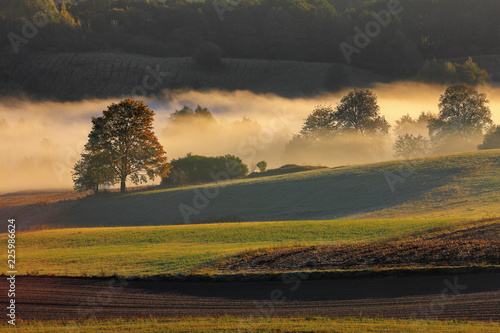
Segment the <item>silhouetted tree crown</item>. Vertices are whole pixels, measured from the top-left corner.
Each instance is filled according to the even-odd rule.
[[[195,119],[205,121],[215,121],[215,119],[210,111],[206,108],[199,105],[193,111],[189,106],[185,105],[179,110],[175,110],[170,116],[170,122],[174,124],[180,122],[187,121]]]
[[[485,136],[482,145],[481,143],[478,147],[479,150],[496,149],[500,149],[500,125],[498,125],[492,127]]]
[[[258,165],[256,165],[260,172],[265,172],[267,169],[267,162],[265,161],[261,161],[256,164]]]
[[[82,157],[75,167],[77,174],[75,185],[82,181],[82,176],[91,177],[93,186],[96,182],[121,183],[121,192],[126,191],[126,182],[128,177],[135,185],[157,177],[167,177],[171,167],[167,161],[166,154],[153,131],[154,111],[150,110],[143,102],[130,99],[125,99],[118,104],[114,103],[105,110],[102,117],[92,117],[93,126]],[[94,174],[102,175],[104,179],[93,177]]]
[[[221,172],[227,179],[231,179],[245,176],[248,172],[248,168],[239,157],[232,155],[228,155],[212,157],[197,155],[189,153],[185,156],[171,161],[172,167],[172,174],[167,178],[162,179],[162,185],[170,184],[201,183],[220,181],[218,176]]]
[[[423,137],[422,135],[416,136],[412,134],[406,134],[404,135],[400,135],[396,140],[393,147],[396,157],[409,158],[411,157],[427,155],[430,151],[430,146],[428,140]]]
[[[336,127],[336,123],[333,117],[334,109],[329,105],[319,105],[314,108],[312,113],[307,117],[303,126],[300,132],[301,136],[309,138],[315,138],[317,139],[335,133]]]
[[[342,98],[333,115],[333,119],[336,123],[337,130],[341,132],[352,132],[364,135],[367,134],[387,134],[390,126],[383,116],[380,115],[380,107],[378,106],[376,94],[371,91],[366,89],[354,89]]]
[[[445,92],[440,98],[439,109],[440,111],[437,119],[431,119],[429,123],[429,134],[433,140],[439,140],[448,137],[457,136],[466,139],[474,135],[481,135],[486,128],[492,123],[491,116],[491,112],[488,106],[488,101],[485,94],[479,92],[472,87],[466,84],[456,84],[447,88]]]

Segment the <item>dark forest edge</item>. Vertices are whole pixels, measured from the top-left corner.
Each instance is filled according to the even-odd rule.
[[[500,40],[500,31],[490,29],[497,25],[500,3],[495,1],[443,0],[381,0],[375,1],[319,0],[312,3],[295,0],[241,0],[237,1],[211,0],[205,1],[113,0],[58,1],[50,0],[5,0],[0,7],[0,35],[5,37],[0,40],[1,54],[21,56],[65,52],[77,53],[108,52],[139,54],[164,58],[171,57],[192,57],[205,42],[214,43],[223,58],[281,60],[348,64],[396,79],[408,78],[416,75],[425,60],[460,58],[472,56],[500,54],[500,50],[496,41]]]

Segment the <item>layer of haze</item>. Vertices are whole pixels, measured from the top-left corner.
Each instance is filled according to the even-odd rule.
[[[211,156],[233,154],[239,156],[252,170],[259,161],[266,160],[270,169],[287,163],[334,166],[379,161],[393,158],[392,144],[393,136],[385,144],[385,149],[374,153],[370,146],[375,143],[367,139],[366,147],[355,152],[339,147],[334,151],[326,150],[318,157],[296,156],[296,161],[284,156],[285,144],[299,132],[304,120],[316,105],[331,104],[334,108],[347,91],[308,98],[287,99],[271,95],[257,95],[247,91],[229,92],[197,92],[193,91],[173,92],[166,91],[164,98],[151,99],[146,101],[150,108],[156,111],[155,132],[166,151],[169,159],[178,158],[190,153]],[[72,188],[71,169],[82,151],[91,127],[90,117],[101,115],[108,105],[119,100],[93,100],[69,103],[47,102],[34,102],[25,100],[3,99],[0,103],[0,193],[28,190]],[[440,96],[447,87],[412,83],[377,84],[373,89],[378,96],[381,113],[394,126],[396,120],[407,114],[415,118],[423,111],[430,111],[437,114]],[[193,109],[198,105],[208,108],[214,114],[215,122],[207,123],[198,121],[174,125],[169,122],[169,114],[187,104]],[[481,90],[488,95],[493,121],[500,124],[500,88],[485,87]]]

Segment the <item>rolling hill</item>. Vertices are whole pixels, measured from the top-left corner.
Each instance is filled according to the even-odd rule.
[[[2,218],[16,216],[20,222],[20,227],[25,229],[38,226],[62,227],[129,226],[161,225],[197,223],[258,221],[315,220],[328,220],[342,218],[365,218],[458,217],[478,218],[500,214],[500,149],[420,158],[404,161],[400,160],[371,164],[338,167],[331,169],[322,169],[258,178],[249,178],[205,185],[189,186],[178,188],[164,188],[123,194],[113,193],[88,196],[82,199],[57,202],[46,205],[28,205],[16,207],[4,207],[0,212]]]
[[[201,70],[197,68],[191,58],[158,58],[147,56],[117,53],[61,53],[18,57],[0,57],[0,95],[10,96],[19,94],[41,99],[72,100],[79,100],[87,98],[129,97],[136,94],[158,94],[165,89],[179,89],[186,88],[198,90],[208,89],[233,90],[248,90],[258,93],[272,93],[287,97],[315,95],[322,92],[328,70],[332,64],[326,63],[312,63],[293,61],[280,61],[245,59],[223,59],[224,69],[214,72]],[[356,86],[365,86],[373,82],[385,82],[385,77],[347,65],[338,65],[345,69],[352,84]],[[150,79],[158,74],[159,82]],[[144,80],[147,75],[151,78],[143,85]],[[134,88],[143,86],[149,89]]]

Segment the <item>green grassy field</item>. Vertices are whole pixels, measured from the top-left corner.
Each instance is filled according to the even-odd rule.
[[[169,319],[165,318],[159,319],[154,318],[146,319],[140,318],[126,319],[89,320],[71,321],[56,321],[36,322],[30,321],[18,323],[16,332],[77,332],[204,332],[357,332],[434,332],[455,333],[462,332],[479,333],[496,332],[500,331],[500,323],[451,321],[402,320],[390,319],[345,318],[341,319],[318,317],[294,318],[263,318],[255,319],[249,318],[225,317],[210,317]],[[5,328],[7,324],[1,323],[0,328]]]
[[[216,261],[248,250],[279,246],[379,241],[389,238],[403,239],[410,236],[461,225],[464,220],[458,218],[420,219],[407,219],[302,221],[260,222],[209,224],[171,226],[95,228],[59,229],[29,232],[18,232],[17,237],[17,269],[20,274],[48,274],[80,276],[108,276],[114,273],[124,276],[143,276],[159,274],[190,273]]]
[[[316,170],[259,178],[240,179],[222,183],[155,190],[122,194],[111,193],[106,195],[90,196],[82,199],[56,216],[50,216],[50,224],[66,227],[166,225],[170,224],[250,221],[323,220],[343,218],[370,218],[455,217],[479,218],[500,213],[500,149],[420,158],[407,161],[394,161]],[[399,177],[392,189],[385,177]],[[185,220],[179,207],[184,209],[189,218]],[[202,194],[206,199],[199,199]]]

